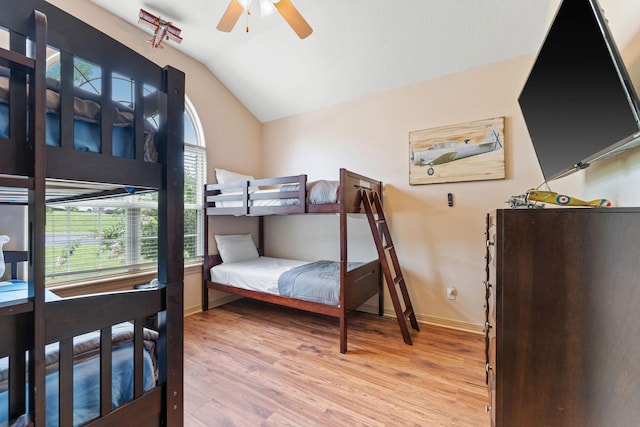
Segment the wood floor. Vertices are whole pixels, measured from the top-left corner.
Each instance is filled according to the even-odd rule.
[[[396,321],[360,312],[349,318],[348,353],[339,354],[339,331],[336,319],[247,300],[240,300],[185,318],[184,356],[185,426],[489,426],[489,419],[484,409],[487,399],[484,369],[484,340],[479,335],[423,325],[420,332],[412,331],[414,346],[404,345]]]

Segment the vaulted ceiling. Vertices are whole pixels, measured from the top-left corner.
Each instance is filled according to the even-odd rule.
[[[278,14],[262,17],[257,9],[249,16],[243,15],[232,32],[223,34],[214,28],[231,0],[90,0],[132,24],[137,25],[139,8],[143,8],[182,28],[183,43],[174,46],[205,64],[260,121],[264,122],[316,109],[537,51],[542,41],[549,21],[557,7],[558,0],[291,0],[315,31],[302,41]],[[633,25],[638,30],[639,1],[635,0],[601,0],[613,31],[627,38]],[[148,29],[140,26],[141,35]]]

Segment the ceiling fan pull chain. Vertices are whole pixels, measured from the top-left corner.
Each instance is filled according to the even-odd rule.
[[[251,6],[251,2],[250,1],[247,5],[247,7],[246,12],[247,10],[246,19],[246,31],[248,34],[249,30],[249,16],[251,15],[251,11],[250,6]]]

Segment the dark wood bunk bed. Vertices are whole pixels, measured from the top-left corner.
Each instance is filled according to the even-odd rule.
[[[0,26],[8,32],[9,48],[0,47],[0,70],[5,83],[3,100],[0,86],[0,205],[27,205],[28,251],[8,252],[8,262],[28,261],[28,273],[23,285],[18,283],[18,296],[0,301],[0,361],[5,364],[1,393],[6,403],[0,410],[8,425],[164,425],[183,426],[183,181],[184,74],[172,67],[161,68],[90,26],[42,0],[0,0]],[[45,286],[45,225],[46,203],[128,193],[133,189],[158,191],[158,288],[53,300]],[[101,93],[98,97],[97,152],[78,151],[75,147],[78,90],[74,86],[74,57],[90,62],[101,68]],[[74,394],[77,379],[74,342],[87,333],[97,333],[98,348],[93,382],[98,390],[97,415],[78,419]],[[130,110],[130,155],[124,157],[116,151],[114,137],[117,112],[112,107],[112,76],[117,73],[134,81],[133,106]],[[115,330],[124,322],[132,328],[130,357],[126,362],[131,368],[131,397],[117,403],[113,390],[116,367]],[[148,369],[144,322],[151,315],[157,315],[156,370],[150,385],[145,385]],[[46,66],[48,45],[58,50],[60,57],[60,77],[55,88],[47,81]],[[52,93],[60,100],[56,111],[59,141],[57,146],[50,143],[47,132],[51,130],[49,97]],[[58,361],[53,399],[47,366],[48,349],[57,344]],[[151,144],[157,151],[157,161],[146,161],[145,154],[150,157],[149,132],[145,132],[145,120],[151,116],[159,117],[159,127],[152,133]],[[149,95],[143,94],[143,87],[151,89]],[[47,419],[53,410],[56,419]]]
[[[348,269],[347,214],[364,214],[362,206],[362,191],[382,193],[382,182],[340,168],[337,196],[335,203],[308,204],[306,175],[289,176],[229,183],[206,185],[204,197],[206,210],[204,231],[205,239],[203,278],[203,311],[209,310],[209,290],[217,290],[266,302],[339,318],[340,324],[340,353],[347,353],[347,316],[372,297],[378,295],[379,316],[383,314],[383,300],[381,266],[378,259],[364,263],[356,268]],[[211,268],[223,262],[219,254],[209,254],[209,218],[217,215],[254,216],[259,218],[258,253],[264,256],[264,216],[273,215],[300,215],[303,214],[339,214],[340,241],[339,292],[338,305],[332,305],[250,290],[211,281]],[[277,188],[279,191],[249,191],[257,187]],[[240,191],[221,193],[226,189],[240,189]],[[276,202],[262,205],[260,201]]]

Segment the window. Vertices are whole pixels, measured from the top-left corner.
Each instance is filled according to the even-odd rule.
[[[130,273],[155,268],[157,260],[157,192],[145,194],[82,202],[51,204],[47,206],[45,242],[46,280],[47,284],[84,280],[106,276]]]
[[[203,231],[204,223],[204,198],[203,190],[206,179],[206,152],[202,138],[203,131],[199,120],[195,114],[195,109],[189,100],[185,97],[185,121],[184,126],[185,134],[184,168],[185,190],[184,198],[185,202],[184,222],[185,236],[184,244],[185,252],[185,263],[198,262],[203,255],[204,247]]]
[[[51,203],[47,205],[46,232],[46,263],[45,270],[47,286],[64,282],[93,280],[104,277],[154,270],[157,265],[157,242],[158,230],[157,191],[95,200]],[[185,234],[185,263],[198,262],[203,253],[203,188],[206,171],[206,154],[202,137],[202,128],[192,104],[186,98],[184,119],[185,137],[184,168],[185,172],[184,206]],[[101,86],[99,69],[83,61],[76,61],[74,81],[77,86],[93,91],[99,91]],[[130,107],[133,102],[133,82],[125,76],[113,75],[113,99]],[[51,66],[49,75],[55,77],[59,67]],[[149,118],[149,124],[155,126],[155,118]],[[146,93],[155,89],[144,87]]]

